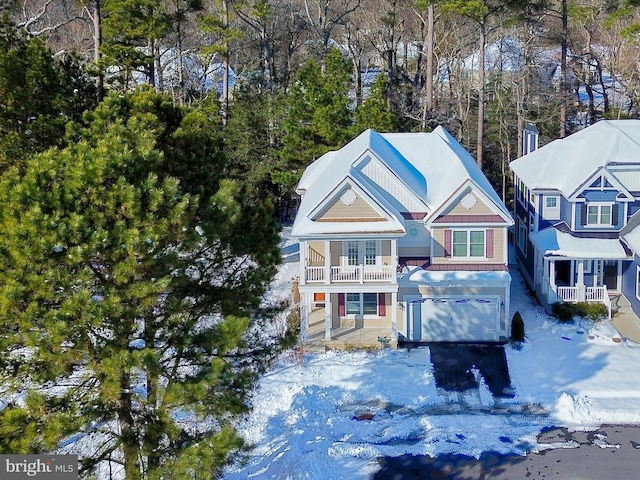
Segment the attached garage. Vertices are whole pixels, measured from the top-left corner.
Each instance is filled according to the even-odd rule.
[[[499,341],[500,324],[501,316],[499,296],[439,296],[437,297],[421,297],[408,300],[410,318],[408,324],[409,328],[408,337],[413,341]]]
[[[510,317],[509,310],[511,277],[506,270],[486,271],[430,271],[417,268],[399,282],[404,316],[404,329],[398,333],[408,342],[497,342],[506,341],[510,334]]]

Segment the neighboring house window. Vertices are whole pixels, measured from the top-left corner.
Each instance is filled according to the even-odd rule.
[[[636,266],[636,297],[639,301],[640,299],[640,266]]]
[[[526,254],[527,231],[526,224],[522,218],[518,217],[518,227],[517,236],[518,234],[517,243],[519,248],[522,252]]]
[[[548,220],[556,220],[560,219],[560,212],[559,197],[555,196],[545,196],[543,206],[543,217]]]
[[[583,265],[583,272],[585,273],[589,273],[589,274],[593,271],[591,270],[592,266],[592,261],[590,260],[584,260],[582,261]]]
[[[535,226],[535,217],[534,213],[530,213],[529,216],[529,233],[532,233],[536,231]]]
[[[454,230],[452,233],[452,256],[457,258],[480,257],[485,257],[486,246],[485,245],[485,230]]]
[[[595,226],[612,226],[612,204],[588,204],[587,206],[586,225]]]
[[[339,294],[339,310],[340,315],[350,315],[381,316],[385,315],[384,298],[384,294],[370,293],[347,293],[343,295]],[[340,304],[344,300],[344,306]]]
[[[528,199],[529,195],[528,189],[525,185],[523,181],[520,180],[519,184],[518,193],[518,198],[521,203],[526,206],[526,203]]]

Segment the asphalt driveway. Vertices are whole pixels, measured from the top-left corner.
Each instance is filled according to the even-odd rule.
[[[430,353],[435,381],[437,386],[448,392],[475,389],[479,387],[475,371],[479,372],[494,397],[499,398],[513,398],[511,383],[504,345],[500,344],[471,344],[449,343],[432,343],[428,345]]]

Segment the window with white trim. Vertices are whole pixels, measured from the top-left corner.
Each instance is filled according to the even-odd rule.
[[[545,196],[543,202],[543,217],[548,220],[556,220],[560,219],[560,204],[558,196]]]
[[[458,258],[478,258],[485,257],[486,253],[485,234],[485,230],[452,230],[452,256]]]
[[[522,218],[518,217],[517,220],[518,225],[517,238],[517,243],[519,248],[522,252],[526,254],[527,232],[527,228],[526,224]]]
[[[378,316],[378,294],[374,293],[346,293],[346,315],[371,315]]]
[[[639,301],[640,299],[640,266],[636,266],[636,297]]]
[[[587,206],[586,225],[593,226],[612,226],[612,204],[598,204],[588,203]]]
[[[345,264],[349,266],[355,266],[359,265],[374,266],[381,264],[381,245],[379,240],[374,240],[352,241],[343,242],[343,255]]]
[[[376,265],[377,249],[377,242],[374,240],[366,240],[365,244],[364,265]]]
[[[521,203],[526,206],[527,205],[527,201],[529,198],[529,191],[528,189],[522,180],[520,180],[518,184],[518,198],[520,202]]]
[[[359,242],[355,241],[348,241],[346,247],[347,265],[358,265],[359,255],[359,250],[358,246]]]

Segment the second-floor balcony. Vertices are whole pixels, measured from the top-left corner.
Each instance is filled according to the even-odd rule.
[[[305,272],[305,283],[356,283],[379,282],[396,282],[396,269],[390,266],[348,265],[350,266],[332,266],[328,267],[320,266],[314,266],[306,267]]]

